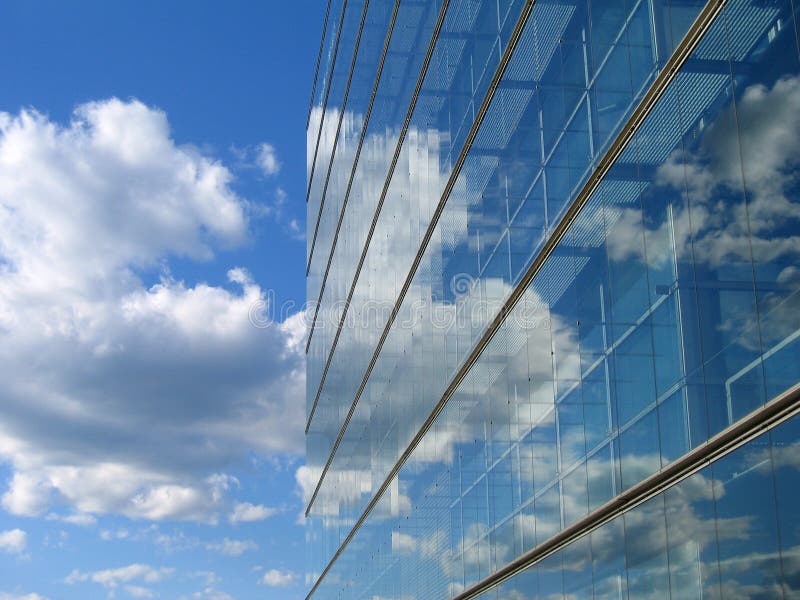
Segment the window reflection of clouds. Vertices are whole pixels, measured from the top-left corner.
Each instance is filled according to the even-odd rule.
[[[412,127],[409,131],[367,257],[364,269],[356,287],[350,312],[360,318],[385,315],[386,311],[369,311],[374,304],[391,306],[402,284],[401,276],[414,257],[418,240],[425,228],[447,179],[451,148],[449,132]],[[461,42],[445,39],[444,48],[432,60],[433,85],[450,86],[456,75],[455,66],[493,64],[497,61],[497,34],[491,21],[480,21],[479,14],[497,10],[507,19],[516,18],[512,6],[519,10],[520,2],[504,2],[499,5],[485,2],[455,5],[443,29],[458,36],[468,32],[475,36],[489,34],[494,44],[472,46],[468,53]],[[333,407],[344,398],[353,397],[386,316],[367,327],[345,327],[330,370],[331,380],[326,380],[320,399],[320,414],[326,415],[325,407]],[[454,206],[442,220],[444,234],[436,235],[429,246],[432,257],[441,254],[440,248],[449,244],[450,230],[457,235],[467,218]],[[335,412],[312,423],[312,433],[329,449],[338,431],[340,413]],[[311,343],[312,363],[325,357],[333,335],[318,331]],[[465,199],[476,194],[471,174],[474,167],[470,164],[456,183],[456,193]],[[431,281],[424,281],[412,288],[408,296],[409,302],[431,297]],[[421,316],[427,324],[441,317],[440,305],[426,302],[426,315]],[[480,98],[488,82],[484,75],[471,93]],[[360,433],[363,429],[357,413],[351,429]],[[457,104],[458,96],[452,96],[443,105]],[[430,119],[423,113],[429,106],[422,103],[423,114],[414,119]],[[314,388],[315,377],[321,373],[317,371],[311,378],[310,390]],[[381,183],[385,168],[376,170]],[[343,451],[348,462],[355,452]],[[328,314],[323,296],[322,315]],[[330,327],[327,319],[322,319],[322,327]],[[314,453],[326,458],[327,451]],[[372,378],[381,382],[381,374]],[[493,63],[485,57],[494,55]],[[473,112],[465,106],[466,115]]]
[[[800,122],[795,117],[800,111],[800,77],[787,77],[776,82],[771,90],[758,83],[747,88],[735,112],[730,108],[705,130],[699,150],[691,154],[678,149],[657,169],[653,197],[658,194],[660,186],[669,187],[692,198],[691,215],[686,207],[675,211],[672,220],[646,224],[645,235],[658,240],[666,230],[673,231],[675,248],[680,257],[693,251],[693,258],[717,267],[732,261],[753,259],[764,262],[800,255],[800,233],[797,228],[800,217],[800,203],[787,197],[787,192],[796,191],[796,168],[800,159]],[[620,261],[633,257],[644,260],[642,245],[636,242],[643,218],[639,209],[608,207],[604,215],[616,232],[606,238],[610,259]],[[661,246],[646,259],[657,264],[671,260],[672,248]],[[742,191],[742,164],[751,194],[747,204],[727,195]],[[792,281],[798,269],[788,265],[778,277],[787,284]]]
[[[365,58],[357,61],[354,73],[353,98],[348,101],[348,109],[336,154],[336,159],[320,216],[318,237],[309,267],[307,290],[309,300],[326,302],[330,313],[330,303],[345,297],[346,290],[358,260],[400,131],[405,109],[410,101],[416,75],[425,53],[426,40],[430,35],[442,0],[429,0],[419,3],[402,3],[397,13],[379,83],[373,103],[369,127],[363,133],[365,141],[354,175],[353,184],[338,239],[342,242],[331,247],[355,155],[356,146],[354,136],[348,125],[360,129],[367,107],[366,97],[376,73],[373,67],[378,50],[369,40],[377,34],[371,27],[366,40],[359,48],[359,55]],[[336,323],[339,319],[321,319],[321,327],[312,331],[312,344],[309,364],[308,385],[312,400],[321,374],[322,365],[331,342],[330,322]],[[332,290],[320,292],[329,258]],[[316,227],[317,206],[309,208],[309,229]],[[321,150],[330,161],[333,135],[326,137],[331,142]],[[312,201],[322,201],[320,193],[314,193]],[[372,9],[380,11],[381,3],[373,2]],[[388,28],[388,20],[383,29]]]
[[[436,266],[441,247],[446,250],[443,254],[453,253],[456,260],[463,251],[460,245],[464,239],[472,243],[476,238],[468,236],[464,225],[468,222],[462,215],[467,215],[469,210],[478,210],[478,218],[472,217],[474,223],[481,224],[481,210],[484,218],[488,216],[490,221],[483,220],[487,226],[483,228],[485,234],[491,234],[491,214],[480,206],[488,200],[486,192],[488,180],[497,165],[497,159],[478,156],[469,159],[465,165],[456,188],[449,201],[447,210],[442,218],[442,224],[439,230],[445,235],[453,230],[457,234],[453,242],[437,245],[438,237],[435,237],[423,261],[423,265],[433,262],[432,266]],[[541,42],[547,41],[549,50],[543,50],[543,60],[550,61],[553,57],[554,43],[557,39],[559,30],[552,31],[551,23],[558,23],[558,20],[552,20],[552,7],[543,7],[537,22],[541,24],[539,28],[532,28],[528,34]],[[503,278],[491,276],[490,271],[485,271],[479,290],[485,302],[486,297],[500,299],[506,297],[510,288]],[[485,319],[469,323],[467,328],[451,347],[461,348],[462,355],[479,333],[492,314],[486,314]],[[432,291],[429,277],[435,285],[438,276],[434,270],[430,275],[424,271],[419,285],[413,287],[409,299],[416,298],[415,293],[420,293],[423,299],[430,297],[431,293],[436,294],[435,287]],[[419,378],[423,381],[446,381],[448,372],[452,371],[458,359],[458,355],[449,361],[453,366],[431,363],[437,370],[431,373],[431,378]],[[418,424],[419,419],[407,424],[399,423],[405,430],[399,438],[407,441],[414,432],[414,426]],[[390,286],[377,287],[390,300],[397,291]],[[387,373],[391,374],[393,369],[402,372],[410,372],[410,367],[396,368],[390,361],[384,368]],[[431,333],[418,330],[414,333],[421,339],[431,338]],[[422,391],[419,396],[428,398],[438,395],[435,391],[428,392]],[[340,362],[347,365],[346,354],[342,352]],[[571,7],[567,10],[556,9],[571,15]],[[559,26],[562,31],[566,23],[563,19]],[[401,442],[397,444],[398,451],[405,445]],[[435,344],[435,342],[423,342],[422,346]],[[372,380],[380,380],[380,377],[373,375]],[[373,295],[376,288],[370,288]],[[513,108],[505,105],[505,110]],[[402,340],[398,340],[398,344],[402,346]],[[488,120],[491,124],[491,112]],[[371,344],[364,344],[368,349]],[[449,344],[442,344],[446,349]],[[488,246],[489,251],[494,246]],[[358,383],[356,378],[353,383]]]
[[[787,339],[800,328],[796,308],[798,236],[797,184],[799,79],[791,74],[766,84],[736,80],[736,111],[732,109],[728,75],[696,73],[679,78],[664,100],[675,102],[677,132],[669,144],[643,127],[627,164],[617,165],[573,227],[528,294],[549,313],[550,329],[515,327],[510,317],[400,472],[395,494],[406,497],[413,511],[396,520],[370,517],[332,573],[356,570],[365,579],[350,591],[393,588],[401,573],[427,572],[434,553],[439,571],[427,581],[451,595],[552,534],[713,434],[719,426],[693,423],[676,437],[677,455],[667,449],[667,438],[706,409],[686,380],[692,357],[676,356],[697,342],[684,319],[700,322],[707,348],[719,354],[704,356],[708,389],[734,377],[762,352]],[[647,564],[634,574],[617,571],[595,582],[595,590],[643,589],[650,585],[652,597],[662,597],[670,582],[692,577],[691,568],[710,597],[768,596],[776,581],[758,583],[743,575],[755,566],[774,580],[776,552],[753,552],[705,564],[714,544],[748,542],[759,530],[756,514],[714,516],[707,507],[725,499],[727,484],[697,474],[654,502],[624,516],[624,534],[610,526],[591,534],[593,561],[618,561],[622,543],[629,570]],[[423,337],[424,358],[396,371],[395,362],[375,376],[377,395],[364,404],[373,410],[355,414],[352,444],[329,473],[333,499],[352,482],[335,474],[366,455],[372,461],[362,474],[370,487],[336,508],[353,519],[392,464],[419,422],[391,422],[426,414],[418,398],[437,398],[436,388],[458,362],[448,355],[451,348],[470,348],[473,333],[414,331]],[[468,239],[475,201],[461,203],[454,226],[446,230],[455,240]],[[732,29],[750,39],[748,49],[732,41],[741,61],[774,21],[761,19],[758,27]],[[409,297],[435,297],[442,271],[431,270]],[[512,290],[509,275],[480,279],[500,299]],[[399,391],[390,396],[392,417],[376,424],[380,393],[390,386]],[[544,562],[539,572],[579,571],[588,565],[562,560]],[[733,292],[686,290],[687,275],[702,285],[733,286]],[[386,550],[374,567],[360,563],[368,547]],[[394,333],[398,341],[389,351],[420,348],[409,343],[410,333]],[[694,294],[704,294],[699,316],[683,312]],[[451,198],[455,209],[471,191],[469,183]],[[732,2],[731,15],[740,14],[746,2]],[[762,459],[752,474],[772,471]],[[504,597],[528,597],[524,589],[510,591]],[[750,351],[739,357],[730,348],[733,343]],[[754,7],[773,19],[777,10]],[[439,309],[454,310],[453,304],[442,299]],[[434,242],[434,256],[447,247]],[[349,532],[339,529],[332,537],[340,539]],[[370,439],[377,431],[389,441]],[[570,597],[566,588],[553,597]],[[723,280],[732,273],[736,286]]]
[[[594,577],[573,588],[574,597],[633,595],[637,598],[685,597],[690,598],[779,598],[800,594],[800,546],[789,544],[760,551],[765,539],[764,532],[779,526],[792,529],[792,523],[776,523],[774,514],[773,478],[796,487],[800,484],[795,448],[785,447],[792,468],[788,469],[783,461],[770,459],[770,450],[781,450],[781,446],[764,447],[774,433],[764,435],[721,460],[718,465],[703,469],[659,496],[604,525],[589,535],[590,543],[582,548],[583,552],[570,554],[564,551],[520,573],[499,587],[499,597],[542,598],[552,593],[546,574],[563,572],[567,588],[569,578],[591,567]],[[754,509],[738,493],[728,492],[733,485],[765,489],[763,509]],[[714,479],[712,471],[733,471],[735,481]],[[793,421],[779,427],[776,432],[795,426]],[[727,496],[730,501],[725,509],[720,504]],[[570,597],[568,593],[559,593],[552,597]],[[628,557],[619,564],[620,552]]]

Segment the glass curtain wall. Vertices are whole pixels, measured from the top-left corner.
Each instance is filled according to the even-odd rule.
[[[406,160],[385,182],[394,192],[377,238],[363,240],[366,271],[350,268],[347,281],[328,284],[333,303],[365,285],[349,309],[359,318],[322,324],[342,337],[341,347],[315,325],[309,358],[309,448],[308,543],[313,555],[308,584],[315,598],[448,598],[458,595],[631,489],[792,388],[800,381],[800,60],[797,8],[792,0],[730,0],[726,2],[598,182],[592,176],[617,138],[694,23],[709,10],[700,0],[538,2],[510,11],[494,2],[489,34],[481,9],[465,24],[479,33],[455,35],[444,25],[436,41],[468,38],[469,62],[449,51],[453,65],[473,64],[480,51],[497,83],[460,95],[453,76],[439,101],[407,140],[437,139],[434,153],[406,143],[422,161]],[[480,598],[623,598],[792,597],[800,592],[797,504],[797,419],[788,421],[484,593]],[[375,206],[381,185],[361,190]],[[452,119],[461,101],[472,116]],[[474,112],[485,96],[491,99],[485,113]],[[577,198],[583,204],[575,216],[569,210]]]

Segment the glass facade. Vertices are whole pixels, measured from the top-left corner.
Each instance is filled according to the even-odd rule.
[[[307,529],[309,597],[324,599],[549,598],[787,598],[800,596],[800,416],[800,177],[800,8],[795,0],[395,0],[330,0],[308,126],[308,192]]]

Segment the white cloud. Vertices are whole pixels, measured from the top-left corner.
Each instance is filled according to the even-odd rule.
[[[104,530],[100,531],[100,538],[104,541],[127,540],[132,542],[152,544],[168,554],[191,551],[202,547],[206,544],[196,536],[188,535],[177,527],[173,527],[168,531],[162,531],[158,524],[153,524],[130,531],[126,529]],[[205,584],[208,585],[216,581],[214,573],[209,571],[198,571],[188,574],[192,577],[209,578],[213,580]]]
[[[295,478],[298,488],[298,492],[304,505],[307,505],[313,493],[314,489],[323,469],[306,465],[301,465],[295,472]]]
[[[0,552],[11,554],[20,554],[25,551],[27,544],[27,532],[18,529],[11,530],[0,532]]]
[[[47,598],[36,593],[24,594],[4,593],[0,592],[0,600],[47,600]]]
[[[288,197],[287,193],[282,187],[278,187],[275,192],[275,198],[274,205],[276,209],[280,209],[286,204]]]
[[[228,594],[212,587],[208,587],[200,591],[192,594],[191,598],[198,600],[234,600],[234,598]]]
[[[270,176],[277,174],[281,168],[281,163],[279,162],[275,148],[270,144],[264,143],[259,146],[257,153],[256,160],[257,164],[265,175]]]
[[[392,531],[391,538],[391,547],[393,553],[401,554],[410,554],[416,551],[418,547],[418,541],[412,535],[396,531]]]
[[[155,598],[155,593],[151,589],[140,586],[132,585],[128,585],[123,588],[131,597],[138,598]]]
[[[82,527],[89,527],[97,524],[97,519],[93,515],[84,513],[78,513],[67,515],[61,515],[54,513],[49,513],[46,518],[49,521],[58,521],[69,524]]]
[[[210,543],[206,545],[206,549],[215,552],[228,556],[240,556],[246,552],[249,551],[258,549],[258,545],[254,541],[248,540],[235,540],[227,538],[219,542]]]
[[[160,547],[168,553],[191,550],[196,548],[202,544],[198,539],[187,535],[182,531],[176,530],[171,533],[163,533],[154,525],[138,532],[133,538],[137,541],[149,541]]]
[[[170,258],[211,259],[217,249],[242,243],[247,236],[246,202],[230,189],[231,173],[224,165],[170,139],[166,114],[137,102],[114,100],[80,105],[70,123],[61,125],[36,112],[0,113],[0,396],[0,459],[10,462],[14,472],[0,500],[12,515],[45,515],[56,503],[80,515],[116,513],[135,519],[180,519],[213,522],[232,511],[223,469],[252,450],[264,455],[302,452],[304,356],[297,338],[303,335],[300,315],[266,329],[256,329],[249,320],[250,307],[268,295],[242,268],[230,268],[228,285],[190,284],[171,277],[166,267]],[[158,283],[144,283],[141,273],[163,271]]]
[[[800,205],[793,200],[790,192],[800,152],[800,123],[794,117],[800,109],[800,76],[778,80],[770,89],[758,84],[748,87],[735,107],[721,113],[704,131],[699,149],[692,154],[678,148],[657,170],[655,183],[682,192],[691,204],[691,214],[679,205],[672,219],[644,225],[640,209],[606,207],[602,213],[605,227],[614,226],[614,234],[605,238],[611,257],[617,261],[633,257],[645,260],[641,237],[644,232],[649,262],[664,264],[669,258],[672,246],[658,243],[660,239],[674,238],[675,249],[682,254],[692,252],[695,261],[707,263],[713,267],[752,259],[763,262],[787,261],[800,255],[800,236],[789,225],[800,222]],[[747,184],[747,205],[740,201],[743,177]]]
[[[148,565],[136,563],[123,567],[92,572],[82,572],[76,569],[63,581],[70,585],[83,582],[90,582],[97,583],[109,589],[115,589],[121,584],[127,584],[131,582],[141,582],[151,584],[160,583],[176,572],[171,568],[155,568]]]
[[[52,492],[52,487],[48,482],[39,480],[29,474],[18,472],[13,475],[9,485],[9,489],[0,499],[4,508],[12,514],[23,516],[32,516],[43,512],[48,505]]]
[[[204,585],[208,587],[213,586],[217,584],[221,581],[219,577],[215,572],[211,571],[196,571],[188,574],[190,577],[204,580]]]
[[[211,256],[212,241],[232,243],[243,241],[247,230],[242,201],[228,187],[232,177],[227,168],[188,149],[176,146],[170,137],[166,115],[135,101],[126,103],[116,99],[80,105],[68,127],[59,126],[33,110],[0,117],[0,194],[3,198],[0,222],[4,233],[0,249],[20,269],[48,276],[41,284],[48,285],[61,266],[72,267],[60,278],[64,284],[68,276],[77,276],[74,287],[113,267],[143,266],[169,252],[198,258]],[[30,242],[37,240],[39,248],[34,252]],[[45,259],[55,260],[55,264],[47,265]]]
[[[118,540],[128,539],[130,536],[130,532],[125,529],[118,529],[114,531],[108,530],[101,530],[99,535],[101,539],[105,541]]]
[[[270,517],[276,514],[278,510],[262,505],[257,505],[247,502],[243,502],[234,504],[233,510],[229,518],[232,523],[260,521]]]
[[[269,569],[263,576],[260,581],[262,584],[273,587],[287,587],[291,585],[296,581],[297,577],[295,573],[288,571],[282,571],[275,569]]]

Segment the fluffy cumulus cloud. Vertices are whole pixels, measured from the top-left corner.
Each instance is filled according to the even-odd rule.
[[[272,587],[287,587],[293,584],[298,579],[295,573],[288,571],[283,571],[276,569],[269,569],[260,580],[262,584]]]
[[[247,502],[241,502],[234,505],[233,510],[229,518],[232,523],[261,521],[276,514],[278,510],[262,505],[257,505]]]
[[[751,86],[744,91],[735,108],[726,109],[705,130],[698,148],[692,153],[677,148],[657,170],[655,189],[664,195],[664,187],[683,194],[692,211],[679,205],[671,221],[664,218],[645,227],[640,209],[608,207],[603,214],[616,230],[606,241],[612,260],[622,260],[633,257],[660,265],[669,260],[671,247],[658,241],[674,237],[678,253],[683,256],[693,253],[693,260],[716,267],[753,259],[762,263],[783,261],[789,263],[800,255],[800,237],[796,233],[800,215],[800,207],[793,192],[800,153],[800,121],[794,117],[800,110],[800,76],[778,80],[770,89],[760,84]],[[783,270],[780,284],[796,284],[797,272],[792,265]],[[642,232],[645,236],[648,258],[643,257]],[[743,202],[742,181],[747,185],[747,204]]]
[[[77,514],[61,515],[54,513],[49,513],[46,518],[50,521],[57,521],[81,527],[90,527],[97,524],[97,520],[93,515],[87,514]]]
[[[258,545],[252,540],[235,540],[226,538],[220,542],[211,543],[206,545],[206,549],[227,556],[240,556],[246,552],[258,549]]]
[[[136,598],[152,598],[156,597],[156,593],[146,587],[134,585],[127,585],[124,589],[131,597]]]
[[[93,582],[109,589],[114,589],[124,584],[127,592],[133,589],[139,592],[146,589],[136,583],[158,584],[174,574],[174,568],[157,568],[144,564],[135,563],[128,566],[91,572],[82,572],[76,569],[63,581],[69,585],[81,582]]]
[[[211,587],[207,587],[202,590],[192,594],[191,598],[195,600],[234,600],[233,597],[228,594],[215,589]]]
[[[306,465],[301,465],[295,472],[295,478],[297,485],[298,492],[301,497],[303,503],[306,504],[310,501],[316,484],[321,474],[321,468],[313,467]]]
[[[12,530],[0,532],[0,552],[12,554],[20,554],[25,551],[27,544],[27,536],[26,532],[19,529],[14,529]]]
[[[113,99],[79,106],[68,124],[59,124],[30,109],[15,115],[0,112],[0,397],[0,459],[10,463],[13,472],[0,496],[3,509],[15,515],[52,515],[74,524],[92,524],[91,515],[115,513],[141,519],[182,519],[209,522],[231,515],[231,520],[250,521],[267,516],[268,508],[234,503],[236,483],[224,470],[249,449],[267,455],[301,451],[304,383],[301,314],[263,329],[251,325],[251,308],[269,295],[246,271],[232,264],[225,284],[187,283],[171,276],[165,266],[173,256],[202,261],[247,239],[247,203],[230,188],[232,175],[225,166],[171,139],[166,114],[138,102]]]
[[[271,144],[263,143],[258,148],[256,158],[256,162],[266,176],[276,175],[280,170],[281,164],[278,159],[276,150]]]

